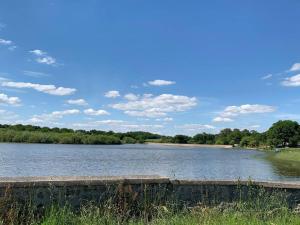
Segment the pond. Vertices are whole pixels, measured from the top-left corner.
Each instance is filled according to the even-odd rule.
[[[218,180],[239,179],[246,180],[250,179],[255,180],[269,180],[278,181],[282,180],[295,181],[300,181],[300,173],[287,173],[279,167],[266,159],[264,152],[252,150],[194,147],[184,147],[157,145],[145,145],[141,144],[131,145],[93,145],[56,145],[34,144],[0,144],[0,177],[29,176],[109,176],[132,175],[158,175],[165,176],[175,179],[201,179]]]

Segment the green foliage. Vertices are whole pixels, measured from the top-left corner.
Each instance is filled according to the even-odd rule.
[[[192,143],[199,144],[214,144],[215,142],[215,135],[211,134],[203,133],[202,134],[198,134],[193,137],[191,141]]]
[[[107,132],[103,131],[93,130],[88,131],[82,130],[75,130],[64,128],[54,128],[42,127],[27,125],[19,125],[0,125],[0,142],[28,143],[60,144],[89,144],[93,145],[108,144],[117,144],[128,143],[126,144],[144,143],[146,139],[151,138],[161,138],[161,136],[159,135],[146,132],[137,132],[119,133],[115,133],[112,131]]]
[[[108,131],[92,130],[88,131],[82,130],[75,130],[64,128],[55,128],[41,127],[29,125],[0,125],[0,142],[31,143],[77,144],[130,144],[150,142],[161,143],[171,143],[186,144],[190,143],[195,144],[213,144],[239,146],[255,148],[292,147],[297,147],[300,141],[300,125],[296,122],[288,120],[284,121],[279,121],[273,124],[271,128],[266,132],[260,133],[256,131],[233,129],[228,128],[221,130],[219,134],[215,134],[199,133],[192,137],[184,135],[177,135],[173,137],[160,135],[141,131],[122,133],[116,133],[112,131]]]
[[[137,142],[137,140],[131,137],[125,137],[122,139],[122,143],[125,144],[136,144]]]
[[[270,128],[267,133],[268,139],[268,141],[271,146],[278,147],[288,147],[286,146],[292,147],[296,147],[298,144],[300,137],[299,139],[300,128],[298,123],[294,121],[287,120],[283,121],[282,120],[273,124],[271,128]]]
[[[173,142],[176,143],[183,144],[187,144],[190,140],[191,138],[189,136],[181,135],[177,135],[173,138]]]

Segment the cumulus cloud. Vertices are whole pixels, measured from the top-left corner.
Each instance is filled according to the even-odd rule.
[[[35,56],[35,61],[41,64],[52,65],[56,65],[56,59],[53,57],[49,55],[48,54],[48,53],[38,49],[33,50],[29,51],[29,52]]]
[[[168,113],[173,112],[181,112],[186,111],[192,108],[197,105],[197,99],[194,97],[190,97],[178,95],[166,94],[161,94],[163,95],[155,96],[149,95],[145,95],[137,100],[133,101],[129,101],[124,103],[119,103],[111,105],[112,108],[124,111],[127,115],[139,117],[165,117]]]
[[[0,103],[2,104],[6,104],[16,106],[20,105],[21,101],[18,97],[10,97],[5,94],[1,93],[0,94]]]
[[[71,115],[79,114],[80,112],[79,110],[75,109],[71,109],[69,110],[59,111],[55,111],[51,113],[47,114],[35,115],[30,119],[27,121],[30,123],[44,123],[54,121],[63,118],[64,116]]]
[[[292,72],[296,71],[300,71],[300,63],[296,63],[294,64],[293,64],[289,71]]]
[[[83,129],[99,129],[109,131],[109,130],[113,130],[117,132],[139,131],[159,132],[164,126],[159,124],[137,124],[126,121],[120,120],[101,120],[99,121],[92,121],[84,123],[75,123],[74,122],[73,127]]]
[[[170,122],[174,120],[174,119],[170,117],[165,117],[167,118],[157,118],[156,121]]]
[[[5,81],[0,84],[5,87],[17,88],[21,89],[22,88],[26,88],[33,89],[40,92],[47,93],[47,94],[61,96],[70,95],[76,92],[76,89],[73,88],[57,87],[54,85],[49,85],[35,84],[33,83],[19,82]]]
[[[266,105],[252,104],[254,105],[248,104],[244,104],[246,105],[236,106],[229,106],[225,108],[221,115],[226,117],[231,117],[238,116],[242,114],[247,114],[264,113],[268,113],[273,112],[277,109],[275,107]]]
[[[236,106],[230,106],[226,107],[224,111],[221,112],[219,116],[213,119],[214,122],[229,122],[234,121],[230,118],[235,117],[242,115],[251,114],[270,113],[276,111],[276,107],[271,106],[267,105],[262,105],[256,104],[250,105],[252,104],[244,104],[246,105]]]
[[[217,117],[213,119],[213,122],[232,122],[233,120],[234,119],[223,117]]]
[[[206,124],[185,124],[181,126],[177,126],[177,128],[180,128],[184,133],[189,132],[187,133],[192,133],[201,131],[210,130],[214,130],[215,128],[214,126]]]
[[[175,84],[176,82],[173,81],[161,80],[158,79],[158,80],[149,81],[148,84],[154,86],[166,86]]]
[[[0,45],[11,45],[13,42],[11,40],[7,40],[3,39],[0,38]]]
[[[83,112],[87,115],[93,116],[97,116],[110,115],[110,113],[105,110],[100,110],[102,109],[98,110],[95,110],[90,108],[90,109],[83,110],[85,111]]]
[[[18,47],[15,45],[14,44],[11,40],[7,40],[3,39],[0,38],[0,45],[7,46],[9,50],[13,51],[14,50]]]
[[[125,121],[121,120],[103,120],[99,121],[94,121],[83,123],[74,123],[73,125],[74,127],[89,128],[93,128],[98,127],[103,125],[114,126],[120,126],[122,124],[126,123]]]
[[[126,99],[130,101],[133,101],[138,100],[139,96],[131,93],[127,94],[123,97]]]
[[[71,99],[67,101],[68,104],[82,106],[86,106],[89,104],[83,99]]]
[[[284,86],[291,87],[299,87],[300,85],[300,74],[287,78],[285,78],[285,80],[280,83]]]
[[[119,91],[113,90],[111,91],[109,91],[105,93],[105,97],[110,98],[116,98],[120,96],[120,95]]]

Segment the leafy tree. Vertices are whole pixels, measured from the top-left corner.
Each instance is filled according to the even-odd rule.
[[[268,143],[272,146],[277,147],[285,147],[289,146],[290,147],[294,147],[298,145],[299,139],[299,125],[297,122],[289,120],[280,120],[272,125],[272,126],[267,132]]]
[[[187,144],[189,142],[190,138],[189,136],[183,135],[176,135],[174,138],[174,143],[185,144]]]

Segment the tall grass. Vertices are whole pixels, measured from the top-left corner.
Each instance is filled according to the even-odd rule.
[[[69,205],[61,206],[54,204],[46,209],[42,210],[35,206],[29,203],[25,205],[14,202],[12,198],[9,198],[9,192],[6,197],[0,203],[0,208],[1,212],[0,217],[0,224],[7,225],[76,225],[131,225],[135,224],[140,225],[300,225],[300,215],[295,212],[288,206],[285,194],[281,192],[268,193],[265,189],[250,188],[245,195],[241,189],[240,192],[242,197],[230,203],[220,203],[212,205],[207,205],[200,202],[196,205],[190,206],[180,204],[174,200],[170,199],[166,201],[158,196],[156,200],[149,200],[146,194],[142,199],[135,201],[136,195],[129,198],[121,198],[117,201],[110,199],[100,204],[91,202],[88,203],[78,209],[74,209]]]

